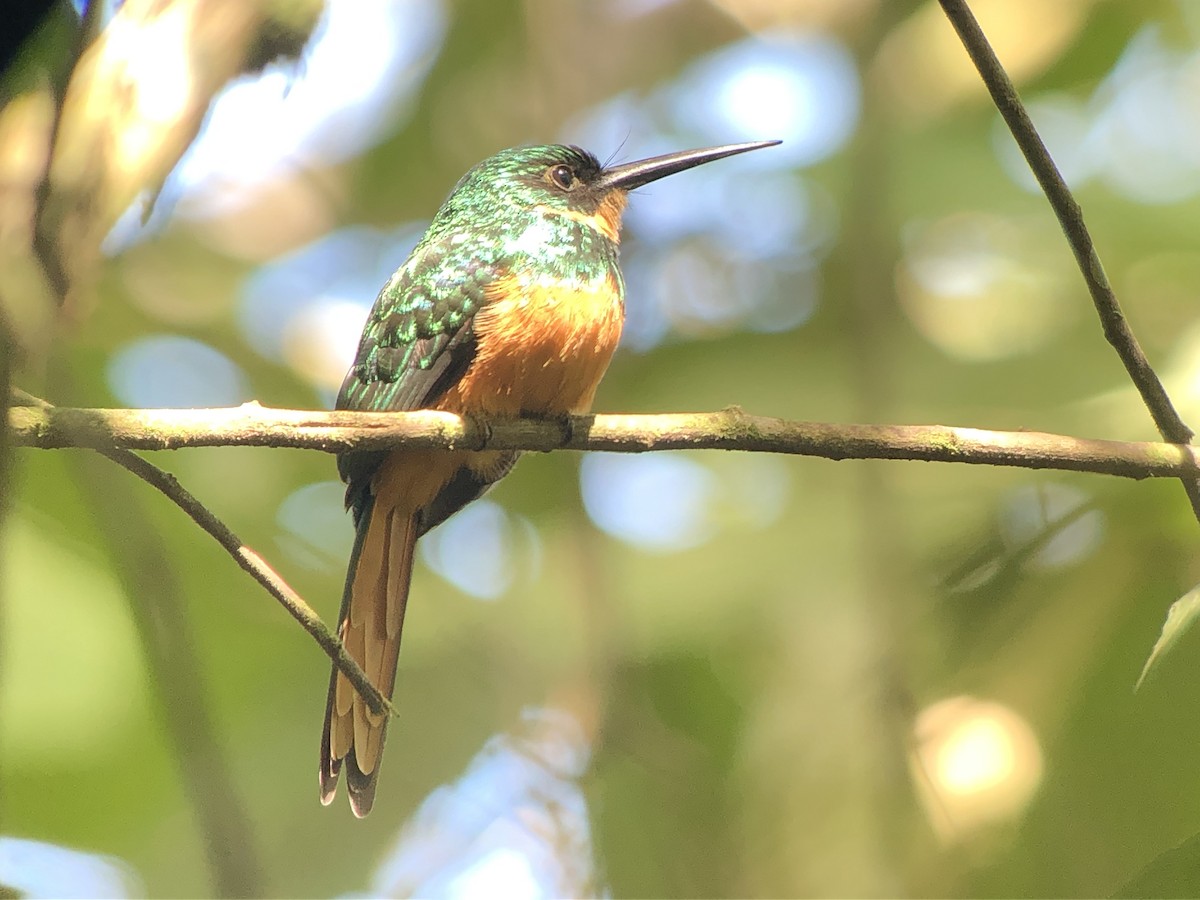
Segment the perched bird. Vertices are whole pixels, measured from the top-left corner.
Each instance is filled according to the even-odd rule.
[[[706,162],[779,143],[767,141],[680,152],[607,168],[577,146],[547,145],[507,149],[474,166],[457,184],[413,252],[382,289],[367,319],[355,359],[338,395],[337,408],[374,411],[436,409],[483,418],[557,417],[586,413],[620,338],[624,312],[624,284],[618,264],[619,231],[629,190]],[[398,451],[345,453],[337,461],[356,528],[337,631],[347,650],[385,697],[392,694],[417,538],[486,491],[514,466],[518,453],[503,451]],[[344,763],[353,813],[364,817],[372,808],[387,725],[386,715],[374,715],[335,666],[331,675],[320,755],[320,800],[330,804]]]

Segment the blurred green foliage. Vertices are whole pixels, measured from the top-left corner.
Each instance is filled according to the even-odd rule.
[[[659,550],[598,530],[580,498],[580,460],[565,453],[526,459],[491,496],[506,511],[512,580],[495,602],[481,602],[421,564],[416,571],[380,796],[369,820],[317,805],[315,769],[328,662],[305,634],[177,510],[118,468],[86,464],[81,452],[21,451],[0,550],[0,833],[113,856],[128,863],[150,896],[202,895],[215,889],[205,837],[167,723],[200,710],[164,711],[183,697],[150,676],[134,609],[123,571],[147,543],[98,515],[104,495],[127,494],[166,557],[136,583],[179,586],[201,698],[222,750],[213,770],[241,804],[264,894],[319,897],[366,890],[427,795],[459,778],[494,734],[519,732],[524,708],[560,708],[578,720],[590,758],[580,778],[591,841],[557,848],[591,876],[558,887],[623,896],[820,895],[1075,896],[1195,893],[1195,867],[1178,861],[1200,834],[1200,787],[1190,768],[1200,736],[1200,635],[1184,633],[1137,695],[1132,689],[1171,603],[1200,581],[1195,524],[1179,485],[1006,469],[685,453],[709,485],[695,541]],[[688,238],[716,272],[774,271],[764,293],[783,310],[816,297],[812,314],[781,330],[754,331],[743,319],[676,316],[652,348],[619,353],[597,399],[598,411],[691,411],[739,404],[752,412],[815,420],[938,423],[1153,440],[1153,428],[1103,337],[1044,198],[1016,183],[996,116],[934,3],[579,2],[464,0],[441,8],[445,32],[424,64],[406,72],[413,94],[378,123],[381,140],[351,156],[276,174],[250,202],[211,218],[181,215],[104,263],[47,357],[27,359],[17,383],[62,405],[118,405],[110,365],[130,341],[166,333],[198,340],[235,363],[249,398],[281,408],[327,406],[330,392],[293,356],[271,357],[248,336],[243,290],[258,268],[338,228],[367,224],[386,235],[427,218],[465,168],[504,145],[573,137],[597,103],[667,97],[691,66],[749,36],[822,35],[848,49],[861,82],[862,110],[849,143],[787,174],[825,214],[830,236],[818,252],[753,264],[705,256],[712,234]],[[1034,110],[1092,123],[1088,139],[1113,153],[1072,180],[1126,314],[1189,422],[1200,422],[1195,171],[1099,123],[1136,49],[1157,41],[1138,64],[1194,103],[1200,24],[1191,3],[1017,2],[978,4],[980,19]],[[227,448],[154,455],[331,621],[337,609],[350,526],[298,533],[279,508],[298,488],[335,479],[333,459],[315,452]],[[955,782],[935,749],[967,708],[987,716]],[[689,146],[705,142],[649,101],[628,132],[652,125]],[[1176,190],[1153,201],[1111,161],[1174,175]],[[632,220],[625,245],[629,261],[663,252]],[[1192,140],[1200,118],[1159,124]],[[665,202],[666,188],[633,196],[633,208]],[[40,42],[47,68],[70,48]],[[977,287],[937,294],[945,280]]]

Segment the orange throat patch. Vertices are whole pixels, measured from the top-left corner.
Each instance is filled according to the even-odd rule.
[[[462,413],[507,416],[580,414],[590,410],[595,392],[619,342],[624,314],[622,295],[615,277],[612,273],[589,285],[579,285],[531,275],[511,275],[494,283],[488,290],[489,302],[475,317],[476,356],[467,372],[439,403],[438,408]]]

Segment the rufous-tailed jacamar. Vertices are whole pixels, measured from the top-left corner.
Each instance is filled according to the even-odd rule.
[[[482,418],[560,417],[587,412],[619,340],[623,322],[625,285],[617,262],[620,226],[628,191],[694,166],[776,143],[768,141],[686,151],[607,168],[579,147],[552,145],[508,149],[479,163],[459,181],[416,248],[381,291],[367,319],[355,360],[338,395],[337,408],[374,411],[436,409]],[[339,635],[350,655],[385,696],[392,696],[416,539],[488,489],[513,467],[518,454],[505,451],[398,451],[345,453],[337,460],[356,527],[339,619]],[[372,809],[387,723],[386,716],[374,715],[335,666],[331,676],[320,756],[320,798],[330,804],[344,763],[352,809],[360,818]]]

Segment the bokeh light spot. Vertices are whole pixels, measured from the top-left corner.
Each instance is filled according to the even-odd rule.
[[[287,363],[295,373],[332,398],[354,358],[361,330],[377,292],[414,247],[425,227],[420,224],[407,224],[391,232],[364,227],[350,227],[335,231],[256,270],[243,285],[239,319],[241,330],[253,347],[267,359]]]
[[[676,454],[625,455],[592,452],[583,459],[580,473],[582,493],[586,511],[598,527],[615,537],[645,549],[660,551],[678,551],[699,545],[709,539],[715,530],[709,509],[718,489],[716,477],[702,464]]]
[[[483,900],[497,896],[498,886],[503,885],[504,896],[527,898],[538,898],[551,896],[541,889],[530,859],[524,854],[510,847],[501,847],[490,851],[473,862],[448,883],[445,896],[451,898],[479,898]]]
[[[678,453],[644,455],[587,453],[581,465],[580,480],[585,509],[598,527],[615,537],[643,549],[660,552],[674,552],[697,546],[713,538],[721,528],[752,529],[768,527],[785,512],[791,493],[791,477],[788,468],[779,461],[768,457],[720,456],[710,465]]]
[[[216,349],[195,339],[169,335],[154,335],[133,341],[117,351],[108,364],[108,383],[114,395],[126,406],[148,408],[191,408],[233,406],[250,399],[249,390],[240,367]]]
[[[967,836],[984,826],[1009,821],[1022,814],[1035,794],[1043,777],[1042,749],[1032,728],[1019,714],[1004,705],[960,695],[940,701],[920,711],[914,727],[915,749],[911,762],[914,777],[927,814],[941,838],[953,841]]]
[[[1173,401],[1185,418],[1192,418],[1200,414],[1200,321],[1185,328],[1175,337],[1164,378]],[[1193,296],[1189,287],[1186,283],[1181,289],[1188,292],[1189,299]]]
[[[919,332],[946,353],[964,361],[988,361],[1030,353],[1046,344],[1072,320],[1078,308],[1066,286],[1066,256],[1051,255],[1046,248],[1052,246],[1039,228],[1023,227],[1015,222],[982,213],[963,213],[908,228],[905,252],[897,273],[897,289],[903,308]]]
[[[88,853],[38,841],[11,837],[0,837],[0,885],[15,891],[17,896],[30,898],[75,897],[109,900],[147,896],[145,888],[131,866],[115,857]]]
[[[1071,566],[1085,559],[1098,549],[1104,534],[1104,515],[1098,508],[1080,512],[1090,499],[1086,493],[1065,485],[1053,483],[1041,483],[1035,486],[1025,486],[1014,491],[1001,514],[1000,531],[1010,548],[1024,548],[1032,544],[1040,544],[1025,564],[1032,569],[1055,570]]]
[[[381,137],[385,126],[394,127],[403,117],[398,108],[410,101],[437,49],[445,29],[445,12],[439,0],[327,0],[325,19],[297,75],[271,68],[258,78],[235,82],[216,99],[205,127],[176,175],[187,202],[180,211],[200,217],[252,202],[255,186],[305,164],[330,164],[360,152]]]
[[[1196,68],[1200,63],[1200,52],[1184,53],[1167,49],[1158,26],[1145,26],[1129,41],[1123,55],[1093,95],[1095,142],[1106,182],[1119,193],[1143,203],[1172,203],[1194,195],[1200,188],[1200,153],[1195,148],[1200,136],[1200,107],[1196,102]]]
[[[1157,23],[1141,28],[1127,43],[1120,58],[1089,98],[1079,100],[1059,95],[1034,96],[1027,106],[1060,170],[1072,187],[1080,187],[1091,175],[1099,175],[1113,191],[1142,204],[1178,203],[1200,192],[1200,105],[1194,101],[1200,87],[1200,52],[1179,50],[1168,46]],[[1014,181],[1031,192],[1041,191],[1000,119],[996,119],[995,144],[1002,166]]]
[[[1027,103],[1027,110],[1052,156],[1060,173],[1072,189],[1078,190],[1094,175],[1100,163],[1090,115],[1080,102],[1072,97],[1063,95],[1043,95]],[[1040,194],[1042,190],[1003,120],[997,116],[993,128],[993,142],[999,159],[1005,171],[1013,181],[1030,193]]]
[[[532,897],[591,896],[596,890],[588,812],[585,798],[577,782],[587,768],[591,749],[577,719],[555,707],[526,710],[520,729],[490,739],[458,780],[433,790],[401,832],[391,853],[373,880],[373,896]]]
[[[494,600],[504,595],[522,572],[534,578],[540,568],[540,543],[536,531],[522,519],[511,515],[493,501],[482,499],[470,504],[425,536],[418,545],[421,557],[438,575],[465,593],[483,600]],[[470,553],[463,553],[464,547],[470,547]]]
[[[344,508],[345,484],[331,480],[305,485],[290,493],[279,506],[275,519],[284,532],[284,545],[294,559],[318,570],[336,570],[344,567],[352,549],[354,534],[351,516]]]
[[[302,307],[287,323],[283,331],[284,345],[284,358],[293,371],[304,374],[309,382],[330,392],[337,392],[353,362],[368,308],[361,302],[323,298]]]
[[[858,121],[860,103],[858,74],[853,59],[843,45],[832,36],[777,31],[764,33],[716,51],[698,62],[681,77],[676,88],[676,107],[681,126],[713,143],[770,138],[783,139],[783,145],[755,155],[764,157],[745,164],[755,168],[808,165],[828,157],[846,143]]]
[[[937,766],[941,782],[948,791],[959,794],[968,794],[996,787],[1010,778],[1015,767],[1013,745],[1002,725],[993,718],[980,717],[963,723],[948,742],[941,747],[937,759]]]

